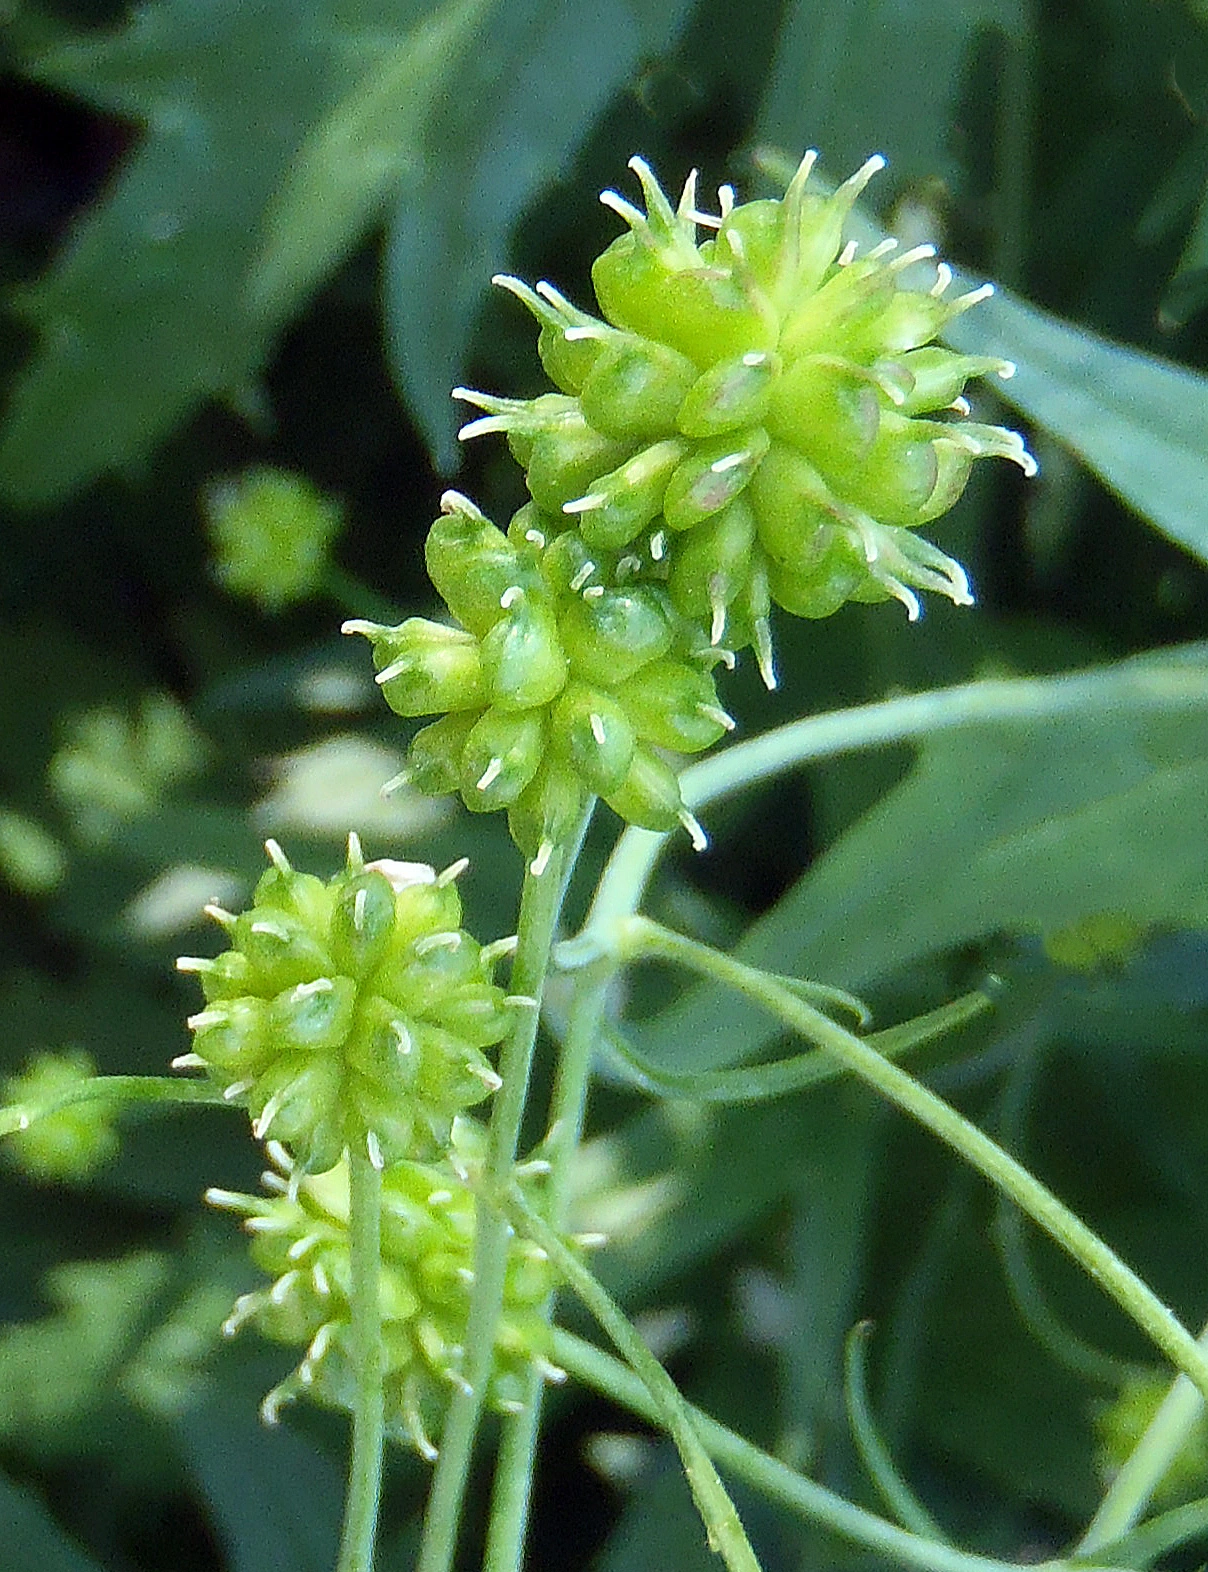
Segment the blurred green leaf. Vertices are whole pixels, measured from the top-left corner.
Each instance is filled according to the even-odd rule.
[[[527,204],[561,174],[608,101],[646,59],[666,49],[691,9],[690,0],[600,0],[588,8],[569,0],[510,0],[491,17],[458,79],[457,90],[432,128],[434,154],[418,187],[405,190],[390,226],[385,275],[385,308],[390,365],[441,471],[452,472],[459,462],[449,388],[463,379],[467,348],[489,276],[504,265],[506,237]]]
[[[1037,936],[1098,913],[1122,913],[1142,924],[1185,928],[1208,924],[1208,839],[1190,829],[1202,824],[1208,796],[1208,706],[1189,698],[1182,713],[1154,713],[1164,668],[1181,684],[1200,672],[1208,696],[1208,649],[1196,647],[1093,672],[1085,714],[1069,717],[972,725],[927,740],[910,775],[819,860],[780,903],[754,925],[736,952],[749,963],[858,989],[937,952],[1004,932]],[[666,1066],[704,1068],[749,1057],[778,1032],[772,1024],[717,990],[697,988],[634,1036],[644,1054]]]
[[[54,1521],[46,1510],[29,1491],[23,1490],[4,1474],[0,1472],[0,1520],[4,1526],[4,1556],[9,1572],[101,1572],[100,1564],[82,1551]]]
[[[827,169],[841,178],[878,150],[888,155],[894,175],[909,182],[937,176],[954,183],[957,170],[950,131],[963,73],[977,38],[987,28],[1017,39],[1026,28],[1024,0],[913,0],[909,6],[890,0],[795,0],[785,10],[775,60],[754,129],[757,140],[792,152],[794,164],[807,147],[821,148]]]
[[[0,1328],[0,1437],[51,1457],[70,1456],[79,1444],[81,1433],[116,1404],[129,1421],[130,1407],[150,1415],[169,1415],[186,1408],[197,1392],[203,1362],[218,1342],[220,1324],[235,1295],[229,1273],[213,1250],[198,1249],[173,1256],[147,1251],[108,1261],[76,1261],[55,1267],[45,1287],[55,1309],[39,1320]]]
[[[460,99],[460,86],[450,81],[497,0],[446,0],[396,44],[390,44],[311,130],[267,210],[264,247],[254,266],[249,287],[253,311],[270,323],[286,318],[344,256],[393,189],[409,188],[428,167],[439,168],[440,154],[427,146],[426,119],[441,99]]]
[[[83,215],[49,272],[21,298],[20,309],[41,337],[38,349],[18,380],[0,440],[0,488],[19,504],[38,506],[64,497],[95,476],[141,459],[205,398],[232,393],[258,372],[269,344],[270,326],[250,321],[241,296],[265,209],[306,131],[326,106],[332,42],[318,0],[160,0],[135,12],[123,31],[62,47],[29,67],[37,79],[141,125],[144,134],[100,202]]]
[[[707,1545],[688,1488],[670,1456],[660,1449],[655,1472],[630,1494],[619,1522],[595,1565],[596,1572],[647,1572],[650,1567],[675,1568],[677,1572],[712,1572],[717,1558]]]
[[[1160,319],[1163,326],[1169,329],[1181,327],[1200,311],[1208,300],[1208,183],[1206,183],[1183,251],[1175,272],[1168,284],[1160,308]]]
[[[943,337],[966,353],[996,355],[1016,362],[1017,376],[997,386],[1002,396],[1070,448],[1102,481],[1140,515],[1205,563],[1208,555],[1208,377],[1107,340],[1087,330],[1065,323],[1003,291],[948,325]]]
[[[289,1568],[293,1572],[329,1572],[335,1560],[341,1514],[342,1478],[336,1466],[284,1423],[270,1432],[259,1419],[257,1394],[224,1382],[217,1385],[206,1400],[183,1415],[177,1428],[178,1441],[198,1480],[229,1559],[230,1572],[264,1572],[270,1568]]]

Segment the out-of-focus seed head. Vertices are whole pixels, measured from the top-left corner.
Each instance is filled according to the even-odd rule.
[[[432,1461],[450,1394],[464,1384],[465,1342],[473,1283],[476,1203],[471,1181],[485,1154],[485,1130],[460,1116],[452,1124],[446,1154],[438,1162],[397,1161],[382,1172],[380,1308],[386,1421],[389,1432]],[[211,1204],[244,1216],[254,1261],[273,1281],[239,1298],[223,1329],[230,1335],[249,1323],[272,1341],[306,1349],[298,1367],[263,1401],[263,1417],[274,1423],[282,1404],[303,1395],[336,1409],[354,1407],[355,1371],[350,1301],[349,1178],[346,1158],[322,1174],[301,1174],[279,1143],[269,1141],[273,1166],[262,1176],[268,1195],[254,1196],[219,1189],[207,1193]],[[540,1308],[555,1279],[544,1253],[517,1237],[509,1243],[502,1302],[485,1399],[502,1413],[516,1412],[534,1366],[549,1380],[562,1380],[562,1372],[549,1361],[551,1333]],[[537,1176],[520,1164],[516,1182],[529,1186]]]

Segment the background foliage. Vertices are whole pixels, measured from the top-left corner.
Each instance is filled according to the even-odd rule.
[[[157,1073],[187,1044],[181,1019],[194,1000],[170,958],[210,943],[194,926],[201,900],[246,894],[272,832],[299,863],[332,868],[354,824],[374,855],[472,856],[467,923],[488,939],[513,925],[518,861],[499,824],[376,790],[401,762],[401,735],[375,695],[364,652],[333,637],[341,615],[429,609],[419,545],[450,477],[500,518],[521,500],[512,467],[487,443],[461,461],[447,389],[456,381],[521,394],[540,386],[528,316],[487,284],[504,267],[588,300],[587,265],[616,228],[594,197],[639,149],[673,186],[692,164],[753,194],[811,144],[832,178],[885,151],[881,220],[1005,289],[959,324],[959,346],[1019,362],[1009,393],[1043,467],[1039,482],[981,470],[940,540],[972,569],[977,610],[933,604],[919,627],[877,606],[777,630],[783,690],[768,698],[743,671],[726,696],[748,733],[798,715],[982,674],[1062,672],[1208,636],[1208,12],[1190,0],[696,0],[154,0],[146,6],[12,0],[0,92],[1,270],[9,289],[0,456],[6,544],[0,564],[0,1070],[74,1044],[105,1070]],[[982,733],[835,763],[712,812],[713,851],[670,857],[653,896],[656,915],[775,967],[863,989],[886,1022],[999,974],[999,1008],[934,1054],[933,1083],[1008,1140],[1195,1325],[1205,1318],[1208,1215],[1207,728],[1147,722],[1114,706],[1111,670],[1085,718]],[[872,1502],[847,1432],[841,1374],[847,1329],[872,1316],[871,1398],[900,1464],[949,1531],[986,1551],[1023,1558],[1055,1550],[1096,1502],[1096,1420],[1145,1349],[1046,1246],[1004,1272],[991,1198],[928,1141],[857,1088],[838,1084],[783,1103],[736,1110],[646,1103],[616,1084],[597,1097],[591,1162],[618,1240],[602,1270],[632,1312],[650,1315],[689,1394],[835,1488]],[[0,1557],[13,1570],[329,1568],[339,1512],[343,1425],[306,1411],[264,1434],[255,1405],[286,1363],[252,1339],[219,1348],[216,1326],[250,1273],[240,1237],[197,1205],[206,1184],[254,1187],[258,1163],[238,1120],[201,1110],[128,1124],[121,1153],[85,1180],[0,1177]],[[533,1567],[710,1565],[671,1454],[618,1413],[572,1394],[555,1404],[536,1508]],[[242,598],[215,520],[234,476],[266,464],[306,476],[298,506],[344,517],[332,554],[302,571],[293,605]],[[766,1023],[704,991],[641,975],[631,990],[637,1046],[673,1069],[735,1064],[770,1047]],[[751,1529],[770,1572],[868,1559],[755,1505]],[[385,1570],[406,1567],[424,1470],[400,1457],[388,1477]],[[616,828],[601,821],[587,847],[578,908]]]

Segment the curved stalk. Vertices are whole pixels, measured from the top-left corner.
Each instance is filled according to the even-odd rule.
[[[0,1138],[23,1131],[39,1120],[53,1115],[69,1107],[92,1101],[105,1101],[119,1109],[125,1106],[197,1104],[230,1107],[237,1106],[225,1100],[220,1090],[208,1081],[186,1081],[166,1076],[111,1075],[90,1077],[46,1103],[36,1106],[11,1104],[0,1107]]]
[[[690,1409],[691,1419],[707,1451],[715,1461],[770,1500],[808,1520],[828,1528],[839,1537],[877,1553],[915,1572],[1025,1572],[1019,1565],[964,1551],[924,1538],[859,1507],[800,1474],[699,1410]],[[658,1406],[640,1378],[619,1361],[571,1333],[559,1329],[555,1331],[554,1351],[559,1363],[581,1382],[652,1423],[661,1422]],[[1106,1572],[1106,1568],[1079,1561],[1052,1560],[1029,1565],[1027,1572]]]
[[[861,1040],[764,973],[641,917],[630,917],[612,924],[611,954],[625,962],[644,957],[665,959],[733,988],[843,1063],[849,1070],[935,1134],[1023,1210],[1102,1287],[1204,1397],[1208,1399],[1208,1353],[1164,1305],[1142,1279],[1040,1181],[954,1108]]]
[[[695,1505],[706,1528],[709,1547],[720,1554],[730,1572],[760,1572],[759,1565],[736,1510],[697,1431],[694,1415],[668,1374],[647,1347],[634,1327],[598,1280],[566,1246],[557,1232],[533,1211],[514,1188],[497,1197],[518,1230],[541,1246],[561,1275],[603,1328],[650,1394],[658,1422],[668,1431],[676,1446]]]

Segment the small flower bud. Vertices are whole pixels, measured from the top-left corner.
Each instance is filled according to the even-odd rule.
[[[446,493],[448,508],[431,526],[425,544],[425,560],[430,579],[456,618],[468,630],[482,639],[504,614],[500,600],[511,586],[528,586],[533,574],[509,539],[457,493]]]
[[[749,351],[734,359],[717,363],[700,376],[687,393],[676,415],[675,423],[684,436],[706,439],[762,423],[767,414],[771,390],[778,368],[776,357],[763,351]]]
[[[371,639],[378,684],[391,708],[401,716],[415,716],[475,708],[485,702],[479,642],[472,633],[414,616],[393,629],[358,621],[345,622],[343,631],[363,633]]]
[[[750,482],[768,449],[769,441],[767,432],[757,427],[703,444],[682,461],[670,478],[664,498],[663,514],[669,528],[677,531],[687,529],[714,515],[734,500]]]
[[[604,795],[620,786],[628,774],[636,742],[634,730],[624,704],[599,689],[573,682],[564,692],[553,712],[551,730],[551,747],[569,759],[581,781],[595,794]]]
[[[540,765],[545,747],[545,729],[541,713],[530,711],[512,714],[490,709],[483,714],[468,734],[462,756],[459,786],[465,806],[476,812],[487,812],[512,805],[532,779]]]
[[[662,748],[685,753],[697,753],[713,745],[735,724],[721,707],[713,680],[706,672],[680,661],[665,659],[647,664],[627,680],[616,692],[616,700],[643,741]]]
[[[35,1180],[84,1180],[118,1152],[119,1143],[112,1105],[100,1098],[57,1104],[79,1091],[96,1075],[92,1060],[83,1050],[73,1048],[34,1055],[22,1071],[0,1082],[0,1097],[8,1133],[0,1146],[4,1158]]]
[[[585,542],[592,548],[619,549],[632,541],[661,512],[668,481],[684,456],[683,444],[675,441],[664,441],[642,450],[610,474],[600,475],[593,481],[588,494],[564,505],[563,512],[574,517]]]

